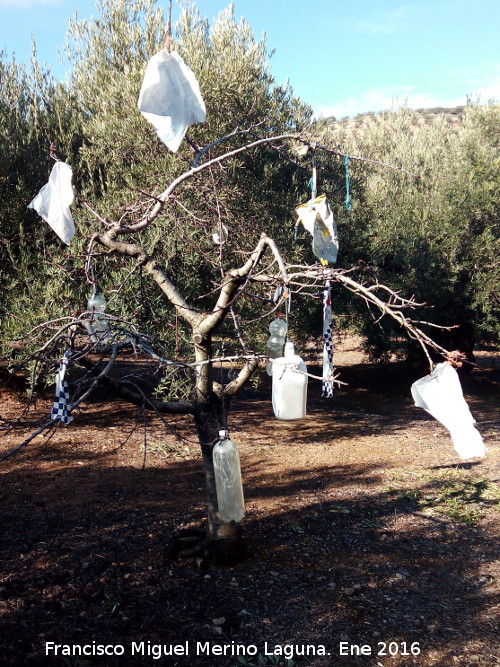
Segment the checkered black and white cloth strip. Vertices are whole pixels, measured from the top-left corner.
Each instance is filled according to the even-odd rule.
[[[330,398],[333,397],[333,383],[331,378],[333,377],[333,350],[331,320],[332,316],[331,307],[331,288],[330,281],[326,281],[325,287],[323,293],[323,336],[324,340],[323,355],[323,366],[322,397]]]
[[[65,375],[68,362],[68,357],[65,355],[61,361],[61,364],[56,375],[56,393],[51,412],[51,419],[59,419],[63,424],[68,424],[72,422],[73,418],[68,410],[69,394]]]

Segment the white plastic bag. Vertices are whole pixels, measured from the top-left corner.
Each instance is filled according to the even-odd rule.
[[[454,368],[446,361],[437,365],[431,374],[416,381],[410,389],[416,406],[424,409],[446,427],[449,431],[456,451],[462,459],[466,459],[485,456],[486,450],[481,435],[474,426],[475,421],[464,398],[458,374]]]
[[[336,263],[339,246],[337,229],[329,203],[325,195],[321,195],[296,208],[296,212],[300,220],[304,227],[313,237],[312,248],[315,255],[324,263]]]
[[[72,177],[72,170],[69,164],[58,161],[53,166],[48,182],[30,203],[27,207],[34,209],[45,220],[64,243],[69,245],[75,233],[75,228],[72,216],[69,208],[73,201],[74,195],[71,183]]]
[[[154,126],[161,141],[166,144],[169,149],[176,152],[189,126],[195,123],[205,121],[206,115],[205,105],[201,96],[198,82],[192,71],[184,62],[177,52],[173,51],[169,53],[167,49],[163,49],[149,60],[145,73],[138,101],[138,108],[146,119]]]

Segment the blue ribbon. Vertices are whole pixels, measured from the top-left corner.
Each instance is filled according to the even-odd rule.
[[[314,195],[314,185],[313,178],[311,177],[308,182],[308,187],[311,191],[311,197],[315,196]]]

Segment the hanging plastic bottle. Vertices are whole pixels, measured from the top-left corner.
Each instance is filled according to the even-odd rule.
[[[87,305],[88,309],[91,313],[91,323],[96,334],[104,334],[108,332],[108,327],[106,319],[103,315],[105,311],[107,303],[101,292],[95,288],[91,296],[88,300]]]
[[[275,360],[274,364],[272,386],[272,404],[276,418],[283,420],[289,420],[300,419],[306,416],[307,392],[308,378],[306,374],[307,369],[301,357],[295,354],[293,342],[286,342],[284,356]]]
[[[227,431],[221,430],[219,434],[220,439],[213,448],[213,461],[219,517],[223,522],[228,523],[232,521],[238,522],[242,520],[245,514],[244,500],[241,476],[240,462],[238,449],[228,437]]]
[[[286,338],[287,330],[287,322],[280,317],[278,317],[270,323],[269,328],[270,336],[267,342],[267,356],[273,359],[278,358],[282,356]],[[267,375],[272,376],[273,372],[273,364],[269,361],[266,366]]]
[[[215,244],[219,245],[223,245],[228,239],[228,231],[227,226],[220,222],[214,229],[212,235],[212,239]]]

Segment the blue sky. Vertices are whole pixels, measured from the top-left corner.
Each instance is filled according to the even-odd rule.
[[[235,0],[235,16],[245,16],[257,37],[266,32],[268,47],[276,50],[271,62],[271,70],[277,81],[283,84],[288,78],[297,95],[313,106],[317,113],[339,117],[367,111],[377,111],[404,104],[414,108],[463,104],[468,96],[485,102],[492,98],[500,103],[500,2],[496,0],[283,0]],[[57,49],[63,47],[68,20],[77,9],[80,19],[97,14],[92,0],[0,0],[0,47],[10,56],[14,50],[17,61],[30,59],[32,34],[36,42],[39,59],[51,65],[55,74],[63,79],[65,70],[58,62]],[[211,19],[229,4],[226,0],[196,0],[200,12]],[[166,10],[168,0],[159,0]]]

